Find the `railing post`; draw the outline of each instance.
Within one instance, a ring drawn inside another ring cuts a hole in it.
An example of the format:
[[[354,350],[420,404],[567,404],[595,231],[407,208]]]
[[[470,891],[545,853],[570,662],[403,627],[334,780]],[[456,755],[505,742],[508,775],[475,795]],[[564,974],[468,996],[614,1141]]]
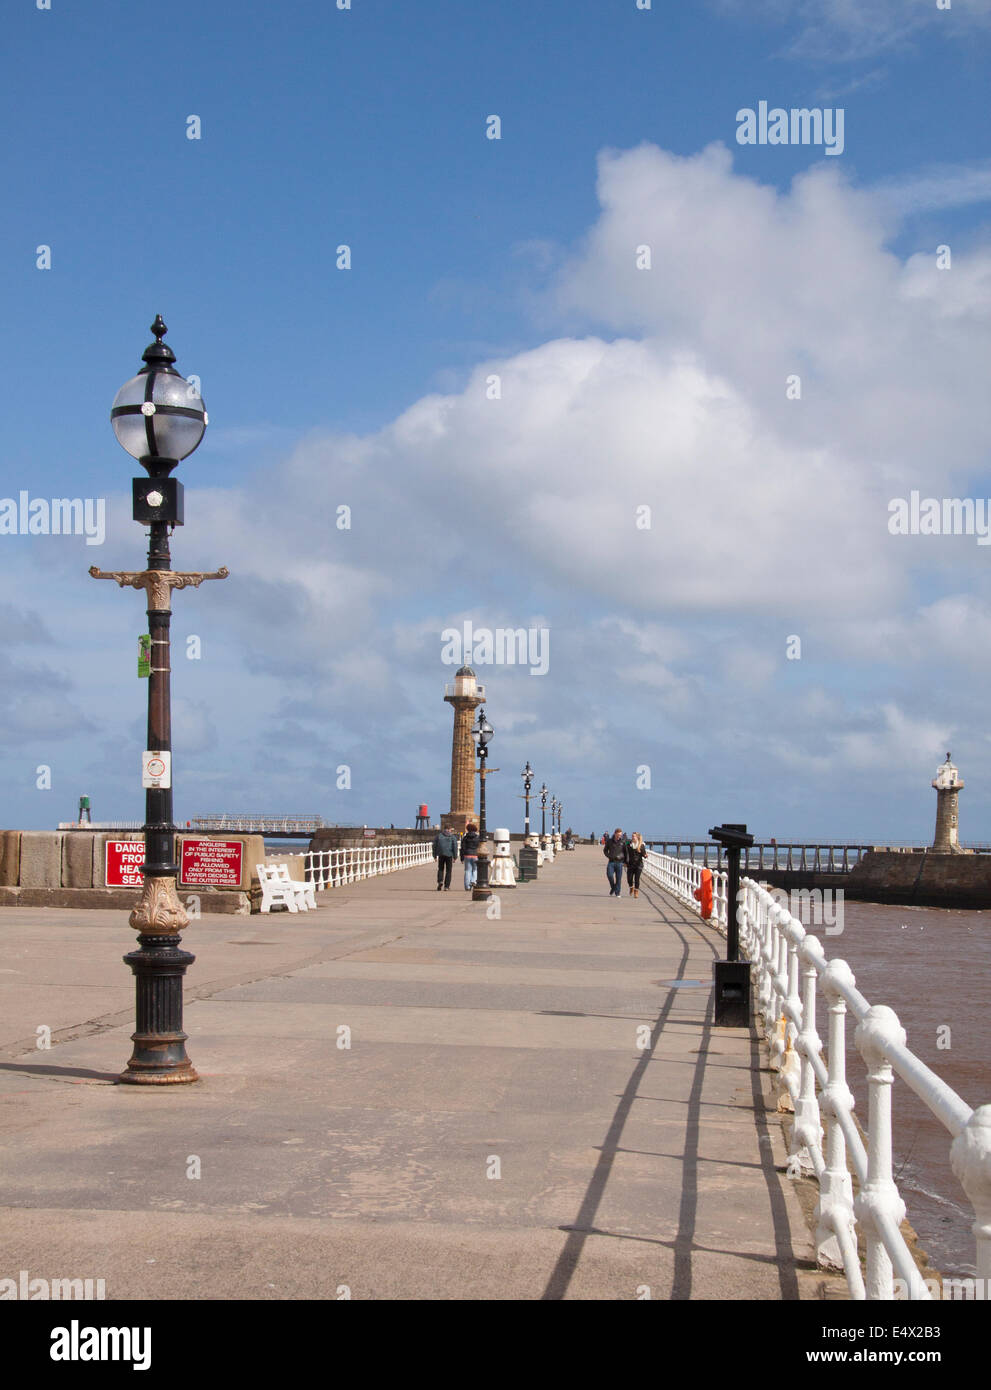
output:
[[[771,1069],[780,1072],[786,1048],[787,1021],[783,1009],[787,986],[787,939],[782,928],[782,919],[788,915],[776,904],[770,913],[771,929],[771,955],[772,987],[771,998],[773,1035],[769,1041],[769,1064]]]
[[[821,1151],[823,1132],[815,1085],[815,1075],[811,1059],[821,1052],[821,1041],[816,1030],[816,991],[817,969],[811,957],[813,952],[821,954],[820,942],[813,936],[805,935],[798,953],[803,980],[802,1023],[795,1043],[800,1057],[800,1090],[794,1103],[795,1119],[793,1130],[793,1153],[804,1173],[814,1173],[817,1167],[813,1154]]]
[[[756,890],[752,890],[754,899],[754,944],[751,958],[755,963],[758,972],[757,1009],[764,1021],[766,1035],[770,1030],[768,1021],[772,1019],[771,998],[772,993],[771,948],[770,911],[762,895]]]
[[[906,1034],[893,1010],[882,1004],[869,1009],[856,1029],[855,1041],[867,1065],[869,1090],[868,1143],[868,1177],[854,1204],[855,1213],[865,1232],[867,1244],[866,1292],[868,1300],[893,1301],[892,1262],[883,1241],[881,1223],[888,1220],[897,1230],[905,1216],[905,1206],[893,1180],[892,1165],[891,1094],[894,1071],[883,1050],[890,1043],[905,1045]]]
[[[816,1211],[817,1223],[817,1263],[820,1268],[845,1268],[838,1232],[840,1228],[846,1233],[848,1249],[856,1252],[856,1240],[852,1181],[847,1162],[846,1140],[839,1119],[840,1110],[852,1113],[855,1100],[846,1082],[846,1043],[845,1028],[847,1007],[839,986],[854,987],[855,978],[846,961],[838,959],[829,962],[822,978],[822,989],[828,1001],[828,1082],[822,1094],[821,1105],[826,1121],[825,1167],[819,1178],[819,1198]]]
[[[778,1111],[794,1110],[800,1087],[801,1073],[801,1063],[793,1045],[800,1029],[795,1019],[801,1017],[802,1002],[799,992],[799,975],[798,942],[793,939],[791,932],[782,923],[782,933],[787,948],[787,972],[788,990],[785,1010],[784,1051],[781,1062],[781,1079],[783,1084],[778,1097]],[[794,919],[789,919],[792,930],[804,931]]]
[[[976,1275],[983,1283],[978,1286],[977,1298],[991,1297],[991,1105],[982,1105],[973,1112],[965,1128],[954,1140],[951,1146],[951,1165],[974,1208],[976,1218],[972,1228],[976,1239]]]

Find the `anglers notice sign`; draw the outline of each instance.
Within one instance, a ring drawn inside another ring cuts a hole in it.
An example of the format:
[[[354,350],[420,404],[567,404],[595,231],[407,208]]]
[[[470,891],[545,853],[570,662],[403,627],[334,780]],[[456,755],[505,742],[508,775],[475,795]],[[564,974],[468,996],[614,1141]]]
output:
[[[185,885],[204,885],[239,889],[242,877],[243,842],[230,841],[184,838],[181,843],[180,884]]]

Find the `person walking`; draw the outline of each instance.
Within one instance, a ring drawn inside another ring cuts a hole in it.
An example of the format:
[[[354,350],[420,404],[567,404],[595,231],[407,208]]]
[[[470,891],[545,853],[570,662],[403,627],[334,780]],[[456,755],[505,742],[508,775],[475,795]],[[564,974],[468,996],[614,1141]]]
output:
[[[640,879],[647,852],[647,849],[640,832],[634,832],[627,846],[626,863],[629,891],[631,896],[638,897]]]
[[[437,891],[450,890],[453,863],[458,854],[458,835],[452,830],[440,830],[435,837],[433,844],[433,857],[437,862]]]
[[[621,828],[616,828],[612,836],[605,840],[603,852],[607,860],[607,876],[610,886],[610,895],[621,896],[621,890],[623,870],[626,860],[626,842]]]
[[[466,891],[470,891],[475,886],[477,879],[477,866],[480,843],[479,836],[474,825],[468,822],[465,833],[461,840],[460,851],[460,857],[464,864],[464,886]]]

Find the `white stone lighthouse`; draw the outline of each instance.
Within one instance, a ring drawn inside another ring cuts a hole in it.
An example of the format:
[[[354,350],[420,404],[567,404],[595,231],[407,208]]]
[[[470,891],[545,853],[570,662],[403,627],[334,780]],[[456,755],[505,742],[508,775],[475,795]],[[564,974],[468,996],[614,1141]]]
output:
[[[962,853],[958,838],[958,793],[965,787],[957,768],[952,762],[948,751],[945,763],[940,766],[931,785],[937,791],[937,811],[935,836],[932,848],[934,852],[951,853]]]

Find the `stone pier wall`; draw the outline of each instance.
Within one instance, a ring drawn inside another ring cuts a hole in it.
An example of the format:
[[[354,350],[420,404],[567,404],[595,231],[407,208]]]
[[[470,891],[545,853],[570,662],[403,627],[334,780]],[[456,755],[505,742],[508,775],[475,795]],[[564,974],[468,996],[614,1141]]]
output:
[[[750,870],[749,876],[786,891],[803,889],[842,890],[847,900],[887,904],[975,910],[991,908],[991,854],[939,853],[929,850],[905,852],[894,850],[872,850],[865,854],[859,863],[847,873],[804,870]]]
[[[103,830],[30,831],[0,830],[0,906],[33,906],[132,909],[141,894],[139,887],[108,887],[106,883],[106,844],[111,841],[143,842],[143,833]],[[243,844],[241,880],[236,888],[213,885],[178,885],[181,902],[198,897],[200,911],[244,914],[257,909],[260,894],[255,866],[266,859],[262,836],[201,832],[195,834],[181,833],[176,836],[176,863],[180,862],[181,844],[184,839],[219,839]]]

